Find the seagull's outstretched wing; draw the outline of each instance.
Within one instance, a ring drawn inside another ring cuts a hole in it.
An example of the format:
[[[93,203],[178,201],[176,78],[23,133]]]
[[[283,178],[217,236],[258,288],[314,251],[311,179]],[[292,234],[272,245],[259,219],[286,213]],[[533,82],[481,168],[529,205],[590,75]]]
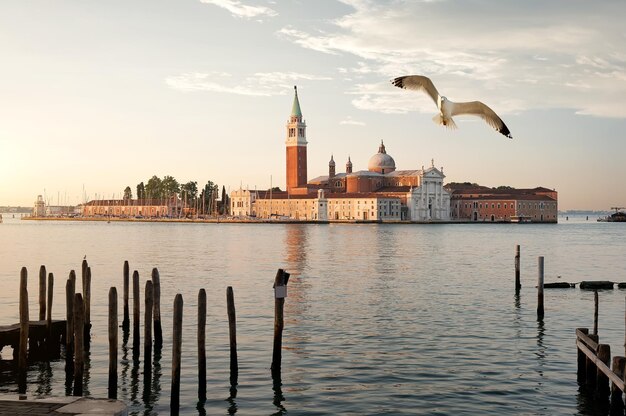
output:
[[[411,75],[409,76],[404,76],[396,78],[391,81],[394,86],[401,88],[422,91],[426,92],[438,106],[439,94],[437,90],[432,82],[428,77],[417,75]]]
[[[493,110],[483,103],[479,101],[475,101],[471,102],[456,103],[450,102],[452,104],[451,113],[452,116],[459,115],[472,115],[479,116],[500,133],[509,138],[513,138],[512,137],[508,128],[502,120]]]

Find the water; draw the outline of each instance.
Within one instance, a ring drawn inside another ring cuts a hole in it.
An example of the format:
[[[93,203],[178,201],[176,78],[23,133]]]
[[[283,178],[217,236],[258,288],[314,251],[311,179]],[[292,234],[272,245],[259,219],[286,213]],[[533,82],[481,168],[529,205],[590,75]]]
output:
[[[38,222],[13,220],[6,214],[0,228],[0,325],[18,322],[19,269],[29,267],[30,316],[37,316],[37,276],[41,263],[56,275],[53,314],[58,319],[65,319],[64,285],[70,268],[78,270],[85,254],[92,269],[92,306],[93,340],[84,391],[95,397],[107,397],[107,296],[110,285],[118,286],[121,317],[122,269],[124,260],[140,273],[142,290],[153,266],[160,268],[164,343],[161,357],[155,360],[151,379],[144,380],[144,363],[133,364],[130,348],[120,349],[118,397],[130,405],[132,414],[168,414],[170,393],[172,304],[176,292],[184,296],[183,362],[181,396],[181,414],[306,415],[347,414],[606,414],[606,410],[588,402],[579,392],[576,377],[575,328],[593,326],[593,293],[577,290],[546,290],[546,320],[536,321],[537,256],[544,255],[546,281],[626,280],[626,226],[571,218],[556,225],[288,225]],[[273,328],[273,278],[279,266],[291,273],[285,316],[282,386],[275,388],[270,375]],[[624,290],[600,292],[600,337],[619,355],[624,341]],[[196,373],[196,323],[198,289],[206,288],[208,300],[207,337],[207,402],[198,404]],[[33,364],[28,374],[28,395],[66,395],[64,360],[44,364]],[[234,287],[237,318],[240,381],[234,398],[229,387],[228,329],[225,292],[228,284]],[[522,244],[522,289],[519,299],[514,296],[514,245]],[[9,370],[0,373],[0,391],[17,391],[17,385]],[[10,350],[5,348],[3,358],[11,358]]]

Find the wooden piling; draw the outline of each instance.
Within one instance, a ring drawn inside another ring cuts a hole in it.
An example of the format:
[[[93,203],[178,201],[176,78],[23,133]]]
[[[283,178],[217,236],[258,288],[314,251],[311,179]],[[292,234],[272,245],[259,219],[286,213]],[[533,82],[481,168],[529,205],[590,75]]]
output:
[[[91,268],[87,265],[85,272],[83,292],[84,314],[85,312],[84,323],[84,345],[85,351],[90,351],[90,331],[91,327],[90,314],[91,287]]]
[[[129,305],[129,262],[125,260],[123,270],[123,319],[122,326],[123,330],[128,331],[130,328]]]
[[[46,319],[46,295],[47,297],[46,288],[46,280],[47,274],[45,265],[41,265],[39,272],[39,320],[42,321]]]
[[[198,295],[198,316],[197,337],[198,359],[198,399],[202,401],[206,400],[206,327],[207,305],[206,289],[200,289]]]
[[[162,327],[161,322],[160,299],[161,295],[160,276],[157,268],[153,268],[152,272],[153,292],[153,301],[154,299],[153,308],[154,331],[155,345],[157,347],[162,346]]]
[[[238,383],[238,364],[237,347],[236,324],[236,314],[234,300],[234,295],[232,287],[228,285],[227,290],[227,310],[229,325],[230,360],[230,382],[231,386],[236,386]]]
[[[140,345],[140,298],[139,279],[139,275],[136,269],[133,273],[133,356],[138,357]]]
[[[178,415],[180,404],[179,400],[180,392],[181,357],[182,341],[182,331],[183,309],[183,299],[181,294],[177,294],[174,301],[173,322],[173,337],[172,360],[172,373],[171,390],[170,411],[172,415]]]
[[[153,314],[152,316],[153,306],[153,283],[151,280],[147,280],[145,286],[145,294],[144,292],[145,300],[144,325],[144,362],[146,369],[145,373],[149,372],[151,366],[152,346],[152,323]]]
[[[26,267],[22,267],[20,275],[19,313],[20,315],[20,333],[18,359],[18,390],[20,394],[24,394],[26,391],[26,377],[28,353],[27,351],[29,336],[29,310],[27,284],[27,271]]]
[[[109,352],[109,367],[108,390],[108,399],[117,399],[117,367],[118,345],[118,310],[117,291],[115,287],[111,287],[109,291],[109,303],[108,326]]]
[[[47,288],[46,321],[46,329],[47,337],[50,342],[49,344],[49,348],[56,348],[56,341],[51,341],[52,329],[52,313],[53,295],[54,281],[54,277],[53,273],[49,273],[48,276]]]
[[[538,260],[538,294],[537,317],[539,319],[543,319],[544,315],[544,257],[539,255]]]
[[[87,269],[88,267],[88,263],[85,258],[84,260],[83,258],[81,265],[81,278],[83,293],[84,295],[85,290]]]
[[[273,350],[271,368],[272,377],[275,379],[280,379],[282,356],[282,336],[284,325],[284,304],[286,293],[286,287],[289,276],[283,269],[278,269],[274,282],[275,300],[274,340],[273,345]]]
[[[609,386],[609,378],[604,373],[601,369],[597,368],[596,377],[596,391],[599,396],[604,397],[608,396],[610,391]],[[599,344],[597,354],[598,359],[602,362],[607,366],[609,366],[611,362],[610,345],[606,344]]]
[[[594,291],[594,320],[593,333],[594,335],[598,335],[598,321],[599,303],[599,299],[598,290]]]
[[[66,354],[69,358],[72,354],[74,343],[74,304],[75,286],[76,278],[75,271],[71,269],[66,285]]]
[[[579,383],[585,383],[587,375],[586,374],[586,363],[587,361],[586,356],[583,351],[579,348],[577,348],[577,379]],[[587,335],[589,332],[588,328],[578,328],[577,330]]]
[[[595,388],[597,379],[596,374],[597,376],[597,367],[593,361],[588,357],[586,357],[586,385],[591,392]],[[589,337],[593,342],[598,343],[599,339],[597,335],[590,334]]]
[[[74,326],[75,330],[74,337],[74,387],[73,396],[82,396],[83,392],[84,360],[84,322],[85,318],[83,297],[80,293],[76,293],[74,297]]]
[[[623,408],[624,404],[622,398],[622,391],[615,383],[611,383],[611,408]],[[616,356],[612,360],[612,371],[620,378],[624,381],[624,371],[626,364],[626,357]]]
[[[520,252],[520,245],[516,245],[515,264],[515,288],[517,292],[521,289],[520,270],[521,263]]]

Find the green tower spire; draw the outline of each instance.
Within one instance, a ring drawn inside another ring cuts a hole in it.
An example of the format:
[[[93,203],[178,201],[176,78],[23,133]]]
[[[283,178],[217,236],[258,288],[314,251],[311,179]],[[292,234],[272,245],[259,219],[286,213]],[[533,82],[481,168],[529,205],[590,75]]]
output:
[[[294,117],[302,117],[297,91],[297,86],[294,86],[294,88],[295,94],[293,103],[291,116]]]

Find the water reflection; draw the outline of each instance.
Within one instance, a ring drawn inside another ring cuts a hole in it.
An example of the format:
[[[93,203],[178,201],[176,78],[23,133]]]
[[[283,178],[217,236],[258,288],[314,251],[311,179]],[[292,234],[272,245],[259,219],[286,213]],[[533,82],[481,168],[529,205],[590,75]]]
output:
[[[51,383],[52,379],[52,369],[50,363],[46,361],[42,361],[37,364],[38,369],[37,384],[37,388],[35,392],[36,396],[45,396],[50,395],[52,391],[52,387]]]
[[[237,413],[238,408],[237,404],[235,400],[237,396],[237,390],[236,386],[231,386],[230,390],[230,394],[228,398],[226,400],[228,403],[227,413],[230,415],[233,415]]]
[[[537,372],[540,377],[543,378],[544,374],[545,361],[546,355],[546,348],[544,344],[545,329],[544,322],[541,318],[537,322],[537,348],[536,355],[538,364],[538,368]],[[539,385],[543,384],[541,381]]]
[[[281,378],[279,377],[273,379],[273,386],[272,388],[274,392],[273,401],[274,406],[276,406],[277,410],[276,412],[272,413],[272,416],[277,416],[286,414],[287,410],[282,403],[286,400],[283,394]]]

